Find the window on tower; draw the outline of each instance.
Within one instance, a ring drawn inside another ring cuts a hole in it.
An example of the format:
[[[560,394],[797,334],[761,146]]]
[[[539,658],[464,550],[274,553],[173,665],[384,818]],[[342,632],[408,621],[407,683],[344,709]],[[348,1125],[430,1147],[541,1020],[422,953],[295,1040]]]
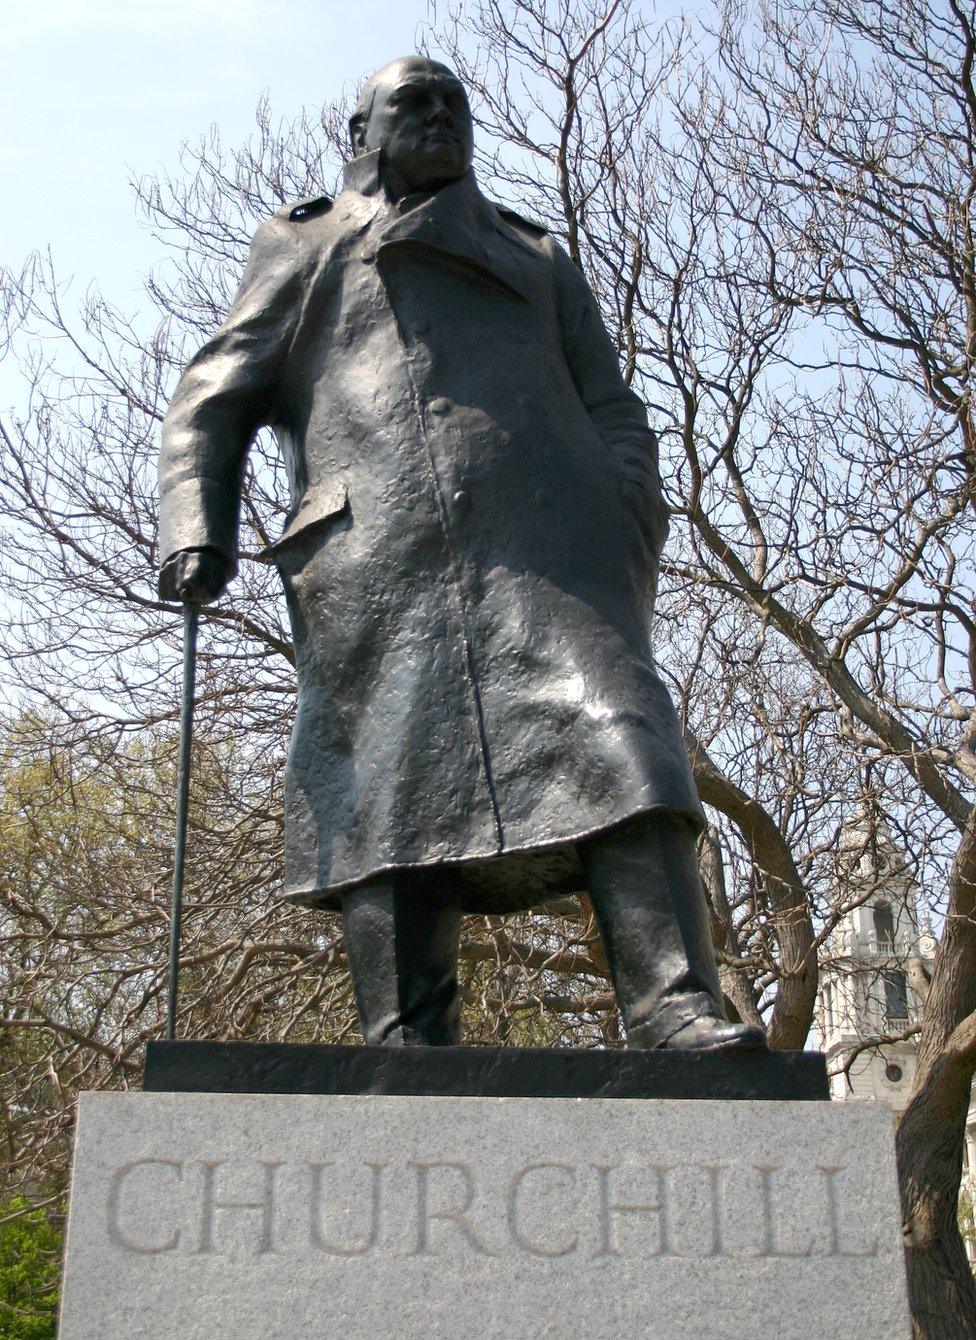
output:
[[[873,910],[873,919],[876,938],[879,951],[884,952],[893,950],[895,946],[894,917],[889,905],[883,903],[877,905]]]
[[[908,1020],[908,991],[906,974],[900,970],[893,970],[884,973],[885,1004],[886,1024],[890,1027],[906,1025]]]

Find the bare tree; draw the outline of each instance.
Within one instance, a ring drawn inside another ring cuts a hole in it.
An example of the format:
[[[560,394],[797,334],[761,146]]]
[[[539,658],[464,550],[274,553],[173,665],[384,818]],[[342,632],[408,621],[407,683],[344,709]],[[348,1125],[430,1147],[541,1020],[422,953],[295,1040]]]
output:
[[[701,846],[724,992],[740,1018],[767,1023],[774,1046],[802,1047],[812,1023],[819,960],[852,899],[837,884],[836,848],[853,813],[884,817],[946,926],[926,1009],[921,1082],[899,1137],[918,1334],[971,1334],[972,1288],[954,1223],[963,1122],[975,1055],[967,993],[973,988],[972,632],[967,539],[970,323],[964,298],[971,259],[933,203],[938,154],[964,156],[937,100],[909,99],[916,139],[880,127],[909,113],[892,99],[865,103],[857,62],[873,40],[867,7],[856,30],[837,10],[785,4],[767,14],[720,12],[713,32],[651,23],[629,0],[483,0],[443,14],[429,40],[473,88],[485,184],[560,236],[597,291],[628,377],[650,405],[675,522],[658,598],[657,651],[679,704],[697,782],[713,823]],[[10,740],[24,740],[53,773],[20,806],[13,831],[42,829],[47,789],[70,798],[78,846],[27,849],[9,868],[0,923],[0,994],[18,1062],[4,1094],[21,1185],[63,1169],[68,1100],[75,1087],[126,1083],[160,1017],[179,612],[156,599],[153,461],[159,421],[182,358],[221,320],[254,227],[282,201],[333,188],[344,151],[344,108],[338,103],[281,126],[262,105],[252,141],[228,152],[215,132],[185,150],[176,173],[137,182],[137,196],[165,257],[132,318],[92,289],[78,306],[42,257],[4,280],[4,328],[23,361],[28,398],[0,442],[0,507],[10,535],[1,553]],[[273,574],[255,562],[207,618],[183,1026],[201,1035],[341,1039],[353,1036],[353,1013],[337,921],[277,905],[278,787],[293,698],[292,653]],[[621,1042],[603,955],[586,901],[565,900],[541,914],[466,922],[463,950],[467,1029],[479,1041]],[[258,440],[243,512],[253,554],[269,534],[282,492],[273,444]],[[903,9],[902,53],[880,48],[890,87],[924,88],[934,42],[924,9]],[[896,324],[894,300],[916,303],[914,344]],[[900,173],[899,213],[869,212]],[[111,861],[102,845],[102,808],[118,831]],[[968,196],[957,173],[954,208],[968,220]],[[935,1279],[952,1282],[947,1302],[936,1298]],[[875,173],[875,196],[852,188]],[[6,794],[23,782],[8,768]]]
[[[829,0],[824,4],[772,6],[747,15],[727,6],[718,34],[725,75],[736,97],[736,115],[719,133],[718,157],[738,164],[762,185],[765,207],[746,216],[751,230],[771,248],[785,237],[811,264],[802,284],[769,266],[766,289],[783,307],[811,312],[835,333],[841,367],[833,392],[809,400],[809,422],[834,466],[807,495],[830,527],[791,562],[793,582],[819,593],[815,618],[763,583],[741,584],[745,595],[805,655],[847,713],[848,727],[878,759],[897,761],[915,782],[930,820],[956,848],[946,883],[944,931],[926,999],[915,1092],[899,1128],[897,1143],[916,1334],[955,1334],[976,1335],[976,1291],[955,1225],[964,1129],[976,1059],[976,751],[976,664],[971,519],[976,497],[976,443],[972,407],[976,350],[976,261],[971,210],[976,188],[976,8],[911,0],[883,6],[868,0]]]

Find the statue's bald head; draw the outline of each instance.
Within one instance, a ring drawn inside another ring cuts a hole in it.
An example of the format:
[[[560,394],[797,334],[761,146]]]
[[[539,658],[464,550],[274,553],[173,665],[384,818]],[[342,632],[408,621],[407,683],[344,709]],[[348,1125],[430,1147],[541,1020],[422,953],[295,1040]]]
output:
[[[416,55],[396,59],[375,72],[366,83],[349,124],[353,150],[357,156],[372,150],[383,150],[385,171],[395,195],[406,190],[433,189],[463,175],[470,168],[473,150],[473,136],[470,110],[464,89],[456,75],[441,63]]]

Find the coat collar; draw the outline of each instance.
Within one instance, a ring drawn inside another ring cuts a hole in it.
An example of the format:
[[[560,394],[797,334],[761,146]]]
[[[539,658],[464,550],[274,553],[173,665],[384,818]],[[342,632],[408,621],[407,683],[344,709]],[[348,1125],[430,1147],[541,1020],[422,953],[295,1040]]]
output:
[[[514,296],[526,298],[533,250],[502,217],[498,209],[481,192],[473,168],[456,181],[432,192],[419,192],[394,203],[385,196],[380,177],[381,150],[360,155],[344,165],[344,192],[339,202],[339,216],[355,220],[360,230],[374,220],[377,255],[391,257],[397,247],[421,248],[431,259],[462,268]]]
[[[521,299],[527,296],[527,266],[519,249],[511,246],[510,238],[496,207],[482,195],[473,170],[461,178],[433,192],[409,196],[398,202],[393,217],[384,220],[377,238],[379,257],[403,246],[422,250],[433,260],[461,268]]]
[[[487,211],[493,220],[497,222],[497,211],[480,192],[473,167],[460,178],[437,190],[413,193],[396,202],[389,202],[390,211],[401,217],[424,205],[443,200],[450,207],[463,211],[473,209],[483,213]],[[380,171],[382,150],[374,150],[358,156],[346,162],[343,169],[343,187],[368,198],[382,194]]]
[[[375,150],[361,155],[346,162],[343,171],[343,181],[344,187],[365,196],[374,196],[381,190],[379,171],[381,151]]]

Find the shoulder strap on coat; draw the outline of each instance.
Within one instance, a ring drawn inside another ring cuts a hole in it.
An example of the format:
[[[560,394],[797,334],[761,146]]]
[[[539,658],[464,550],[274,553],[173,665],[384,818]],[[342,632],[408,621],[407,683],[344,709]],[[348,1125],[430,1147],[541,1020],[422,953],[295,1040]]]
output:
[[[332,208],[333,202],[331,198],[324,195],[310,197],[284,206],[277,211],[278,215],[285,217],[290,221],[297,222],[302,222],[327,212]]]
[[[540,238],[548,235],[548,229],[536,222],[525,218],[515,211],[500,205],[496,205],[499,214],[504,218],[506,222],[527,233],[534,238]]]

